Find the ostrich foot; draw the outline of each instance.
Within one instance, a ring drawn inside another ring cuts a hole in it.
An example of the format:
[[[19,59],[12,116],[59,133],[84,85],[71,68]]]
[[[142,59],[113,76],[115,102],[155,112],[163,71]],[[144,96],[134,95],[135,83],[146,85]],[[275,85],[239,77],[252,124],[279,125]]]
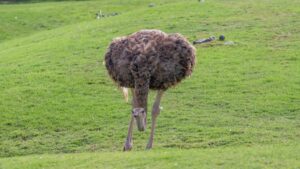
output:
[[[130,151],[132,149],[132,145],[134,145],[130,142],[126,142],[123,148],[123,151]]]
[[[152,149],[152,142],[149,142],[146,147],[146,150],[148,150]]]

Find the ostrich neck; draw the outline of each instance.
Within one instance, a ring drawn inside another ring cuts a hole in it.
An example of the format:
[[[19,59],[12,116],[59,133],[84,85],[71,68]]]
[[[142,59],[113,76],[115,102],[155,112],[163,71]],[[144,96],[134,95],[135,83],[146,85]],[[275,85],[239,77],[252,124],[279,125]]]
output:
[[[136,80],[135,85],[134,91],[135,95],[135,102],[134,107],[139,108],[137,107],[144,108],[147,112],[147,101],[149,89],[149,82],[147,80],[143,80],[142,83],[140,80]]]

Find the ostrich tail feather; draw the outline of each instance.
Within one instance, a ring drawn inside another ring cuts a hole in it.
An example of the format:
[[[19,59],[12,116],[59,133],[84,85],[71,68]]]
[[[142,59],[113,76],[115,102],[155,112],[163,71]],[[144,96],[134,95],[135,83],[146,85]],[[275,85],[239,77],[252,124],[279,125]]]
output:
[[[125,101],[128,102],[128,88],[124,87],[122,87],[122,91]]]

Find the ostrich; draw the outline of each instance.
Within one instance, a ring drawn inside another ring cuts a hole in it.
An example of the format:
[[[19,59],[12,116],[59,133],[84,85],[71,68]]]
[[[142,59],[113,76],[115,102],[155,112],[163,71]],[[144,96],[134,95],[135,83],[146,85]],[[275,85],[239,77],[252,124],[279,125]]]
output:
[[[135,120],[139,131],[144,131],[146,126],[147,112],[147,100],[149,89],[153,90],[157,90],[157,96],[152,108],[152,120],[150,137],[146,149],[151,149],[153,144],[153,140],[157,117],[160,113],[160,102],[164,92],[170,87],[177,84],[186,77],[191,75],[195,62],[195,49],[181,34],[167,34],[159,30],[142,30],[128,36],[114,39],[110,45],[105,56],[105,65],[111,78],[121,87],[130,88],[132,93],[132,113],[126,140],[123,151],[129,151],[132,147],[132,133],[134,122]]]

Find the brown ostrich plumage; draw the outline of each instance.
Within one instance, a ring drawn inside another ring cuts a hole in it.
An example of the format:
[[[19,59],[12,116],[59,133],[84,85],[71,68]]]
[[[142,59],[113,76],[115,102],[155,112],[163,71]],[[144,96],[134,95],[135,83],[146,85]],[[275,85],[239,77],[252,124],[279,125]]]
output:
[[[181,35],[176,33],[174,34],[167,34],[158,30],[142,30],[140,31],[125,37],[117,38],[111,43],[105,56],[105,65],[111,78],[120,86],[123,87],[132,88],[134,93],[133,108],[143,108],[147,113],[147,98],[149,89],[164,91],[170,87],[176,85],[183,79],[191,74],[195,63],[195,48]]]

